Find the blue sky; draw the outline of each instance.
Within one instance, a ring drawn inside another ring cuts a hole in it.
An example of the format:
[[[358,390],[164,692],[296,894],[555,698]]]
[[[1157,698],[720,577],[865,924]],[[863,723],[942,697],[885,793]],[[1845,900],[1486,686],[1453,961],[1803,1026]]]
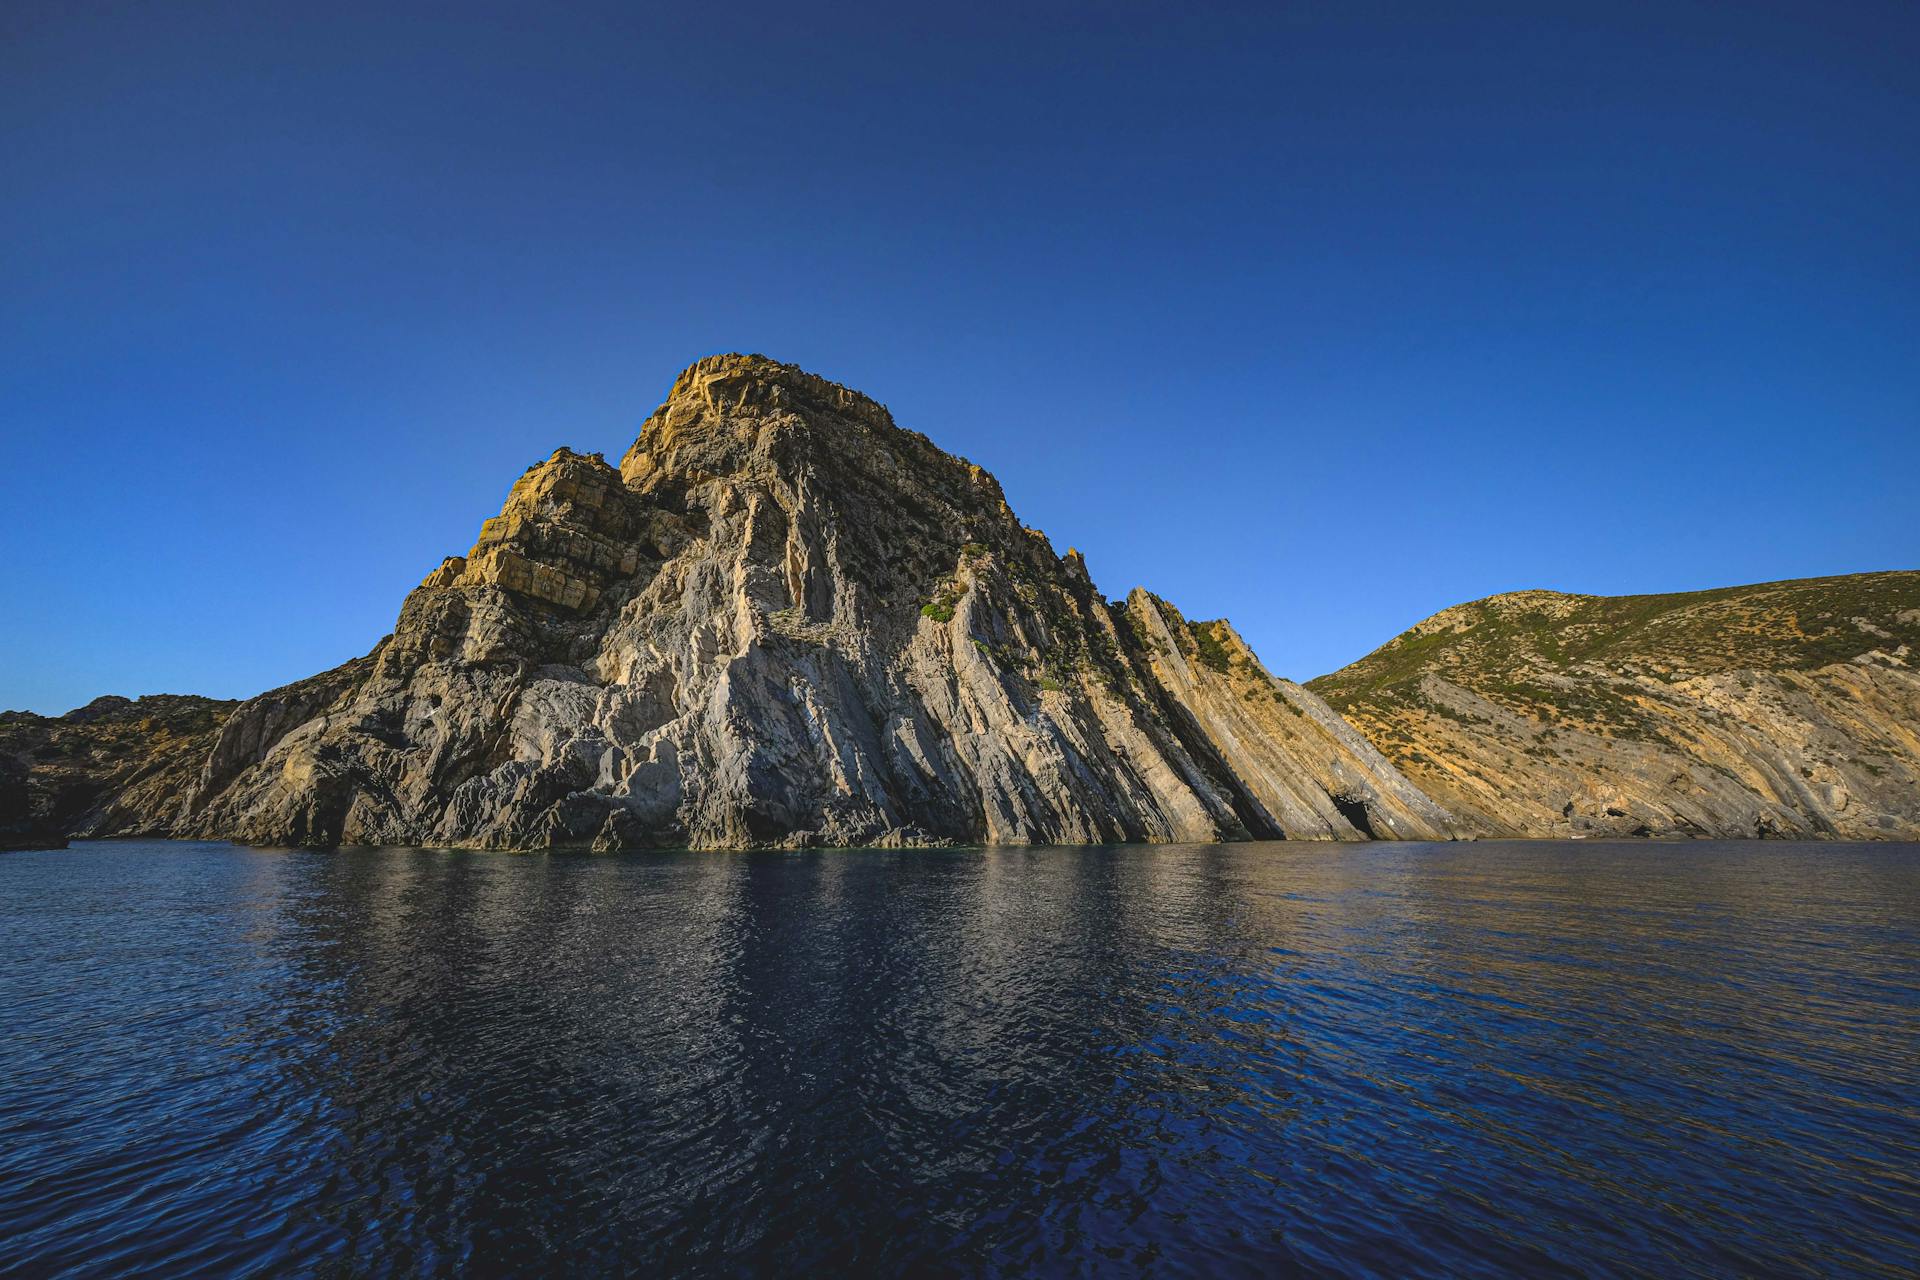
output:
[[[523,468],[561,444],[618,455],[684,365],[712,351],[758,350],[865,390],[939,443],[996,471],[1021,517],[1082,552],[1108,595],[1145,583],[1193,616],[1229,615],[1278,673],[1304,679],[1344,664],[1444,605],[1517,587],[1621,594],[1920,564],[1920,10],[1909,4],[1305,5],[861,6],[71,5],[12,0],[0,28],[0,457],[8,500],[0,540],[0,706],[59,712],[106,692],[248,695],[361,654],[390,628],[403,595],[446,554],[463,552]]]

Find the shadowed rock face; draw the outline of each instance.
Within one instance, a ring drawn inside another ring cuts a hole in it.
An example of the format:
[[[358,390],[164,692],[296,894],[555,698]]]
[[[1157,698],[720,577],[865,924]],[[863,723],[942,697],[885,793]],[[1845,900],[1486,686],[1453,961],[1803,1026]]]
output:
[[[1310,692],[1271,679],[1228,628],[1238,664],[1219,671],[1189,661],[1186,624],[1142,592],[1120,612],[1098,596],[1077,553],[1059,557],[1043,535],[1019,524],[991,475],[895,425],[884,408],[848,389],[762,357],[717,356],[686,371],[618,468],[563,449],[522,476],[467,556],[449,558],[408,597],[393,635],[365,659],[244,704],[221,729],[178,830],[259,842],[439,844],[501,848],[1170,841],[1248,838],[1445,837],[1450,821]]]
[[[1890,572],[1641,597],[1589,597],[1538,591],[1505,594],[1443,611],[1349,667],[1311,684],[1473,833],[1537,836],[1606,835],[1920,839],[1920,572]]]
[[[0,712],[0,848],[42,848],[63,846],[69,836],[165,834],[180,817],[184,796],[235,703],[182,695],[154,695],[134,700],[108,695],[57,718],[22,712]]]

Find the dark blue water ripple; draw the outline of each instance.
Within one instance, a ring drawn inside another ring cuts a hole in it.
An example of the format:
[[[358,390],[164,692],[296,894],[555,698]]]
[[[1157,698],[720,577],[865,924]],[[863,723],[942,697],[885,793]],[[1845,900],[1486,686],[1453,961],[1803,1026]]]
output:
[[[1152,849],[547,858],[398,850],[323,855],[124,842],[0,858],[0,1274],[26,1276],[868,1272],[1207,1275],[1912,1275],[1920,1264],[1920,848],[1751,845],[1202,846]]]

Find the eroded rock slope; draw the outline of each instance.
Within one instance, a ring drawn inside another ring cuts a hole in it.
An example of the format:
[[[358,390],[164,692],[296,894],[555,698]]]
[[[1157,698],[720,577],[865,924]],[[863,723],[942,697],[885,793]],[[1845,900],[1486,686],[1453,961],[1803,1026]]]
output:
[[[1369,737],[1409,778],[1476,834],[1920,839],[1920,572],[1887,572],[1657,596],[1597,597],[1528,590],[1446,609],[1348,668],[1310,683]]]

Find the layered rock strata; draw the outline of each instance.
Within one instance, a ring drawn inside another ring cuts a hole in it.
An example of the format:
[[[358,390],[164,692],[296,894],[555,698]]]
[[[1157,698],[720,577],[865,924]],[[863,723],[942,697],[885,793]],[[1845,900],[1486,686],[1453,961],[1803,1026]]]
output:
[[[1366,739],[1316,695],[1296,683],[1273,677],[1228,621],[1188,622],[1168,603],[1137,587],[1125,603],[1125,617],[1171,716],[1188,724],[1259,808],[1267,823],[1297,839],[1354,839],[1443,840],[1460,833],[1459,825],[1438,805],[1418,790]]]

